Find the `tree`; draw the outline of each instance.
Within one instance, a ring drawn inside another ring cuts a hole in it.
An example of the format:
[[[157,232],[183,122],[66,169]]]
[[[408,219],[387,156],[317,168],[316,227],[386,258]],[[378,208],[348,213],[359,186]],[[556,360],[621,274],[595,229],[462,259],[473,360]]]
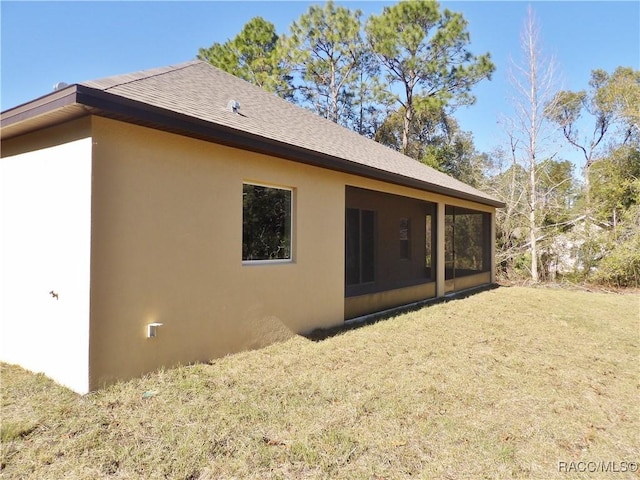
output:
[[[622,143],[627,143],[634,138],[636,142],[640,139],[640,71],[635,71],[631,68],[627,67],[618,67],[608,79],[595,93],[597,103],[602,106],[602,109],[613,113],[613,117],[612,121],[620,124],[622,128],[623,139]]]
[[[197,57],[229,73],[284,97],[291,96],[290,76],[289,72],[282,61],[278,35],[273,24],[260,17],[253,17],[243,28],[237,36],[222,44],[217,42],[207,49],[200,48]]]
[[[470,91],[475,84],[491,75],[495,68],[488,53],[477,58],[466,49],[470,41],[466,20],[459,14],[445,9],[442,13],[436,1],[407,1],[384,8],[382,15],[370,17],[366,25],[367,38],[373,52],[387,71],[386,79],[390,85],[399,84],[401,88],[400,93],[391,92],[402,113],[403,126],[400,151],[404,153],[408,151],[410,131],[416,117],[426,110],[447,106],[452,107],[464,104],[472,104],[475,100]]]
[[[569,236],[574,237],[572,230],[580,217],[575,215],[574,207],[579,192],[573,172],[574,166],[572,162],[565,160],[546,159],[538,163],[536,175],[537,179],[537,202],[538,206],[536,214],[539,234],[536,244],[538,253],[539,277],[543,281],[554,277],[559,273],[559,268],[564,269],[566,261],[561,260],[571,256]]]
[[[619,67],[611,74],[599,69],[592,71],[588,91],[560,91],[554,99],[554,104],[548,108],[547,115],[560,129],[568,143],[582,153],[584,160],[584,243],[581,252],[582,275],[587,278],[608,282],[612,277],[607,275],[607,271],[617,279],[624,271],[625,262],[635,265],[635,260],[625,254],[619,256],[621,239],[628,247],[638,241],[636,237],[627,235],[618,238],[618,232],[629,232],[628,223],[633,223],[628,213],[638,201],[640,161],[639,149],[640,141],[640,114],[638,108],[640,97],[640,72],[627,67]],[[593,121],[593,132],[584,136],[578,128],[578,123],[584,113]],[[603,226],[605,230],[594,236],[593,231]],[[632,277],[638,280],[633,272],[622,284]],[[606,225],[612,225],[611,231],[606,230]],[[598,222],[598,227],[591,225]]]
[[[536,173],[537,181],[537,194],[540,216],[540,223],[542,228],[551,228],[562,227],[571,220],[571,215],[578,193],[576,182],[573,172],[574,166],[572,162],[565,160],[546,159],[538,164]]]
[[[404,150],[404,154],[423,162],[429,146],[441,145],[449,143],[447,139],[453,129],[457,129],[457,124],[451,116],[447,115],[444,107],[436,106],[430,108],[425,108],[416,114],[407,134],[407,141]],[[399,110],[390,111],[375,135],[375,140],[398,151],[403,151],[403,141],[405,110],[402,106]]]
[[[485,179],[484,173],[489,162],[488,155],[479,153],[475,148],[472,133],[459,130],[458,123],[452,120],[448,135],[439,139],[435,143],[427,144],[422,162],[474,187],[481,187]]]
[[[590,91],[559,91],[547,111],[548,118],[558,125],[568,142],[582,153],[585,162],[584,169],[586,207],[588,215],[591,207],[590,169],[603,153],[605,144],[604,140],[613,125],[619,125],[622,131],[617,144],[624,144],[640,137],[640,82],[640,72],[630,68],[618,67],[611,76],[603,70],[597,69],[591,72]],[[582,136],[577,125],[584,112],[593,119],[594,125],[591,135]]]
[[[567,161],[555,160],[556,152],[553,148],[553,136],[556,131],[546,117],[545,113],[554,96],[556,66],[554,60],[545,56],[540,43],[540,30],[533,11],[529,8],[520,37],[520,59],[511,62],[508,79],[511,86],[511,99],[513,114],[502,119],[508,141],[492,155],[493,167],[488,183],[495,195],[506,203],[506,208],[497,211],[497,258],[504,274],[520,276],[527,274],[535,283],[546,277],[553,255],[555,236],[567,228],[571,219],[569,214],[575,202],[575,186],[572,164]]]
[[[484,176],[483,172],[487,162],[485,156],[478,153],[475,148],[472,134],[461,130],[457,122],[452,116],[447,114],[444,108],[426,108],[416,115],[409,132],[408,143],[405,154],[449,175],[473,186],[479,186]],[[400,151],[402,147],[402,138],[404,111],[402,110],[390,112],[375,134],[375,140],[396,150]]]
[[[609,236],[609,240],[605,247],[606,254],[602,256],[597,264],[597,268],[590,272],[590,279],[597,282],[620,287],[640,287],[640,195],[638,195],[634,204],[622,214],[619,227],[615,230],[614,234]]]
[[[620,217],[635,204],[640,202],[640,147],[636,145],[630,145],[626,144],[612,149],[609,154],[594,164],[590,172],[590,181],[592,192],[592,213],[595,219],[601,222],[611,223],[615,229],[619,222]]]
[[[591,76],[590,84],[591,92],[581,91],[577,92],[567,91],[561,91],[556,94],[546,111],[547,117],[559,126],[566,140],[583,154],[584,160],[585,197],[586,215],[590,217],[590,169],[596,159],[598,151],[613,120],[614,116],[612,103],[603,101],[598,92],[606,86],[609,78],[607,73],[602,70],[593,70]],[[581,137],[577,124],[578,120],[585,111],[594,118],[594,128],[590,137]]]
[[[520,163],[528,175],[528,184],[523,188],[527,195],[527,225],[529,233],[530,272],[533,282],[539,281],[538,268],[538,239],[540,235],[539,190],[539,160],[551,158],[553,154],[545,155],[546,141],[550,133],[545,115],[546,109],[553,105],[555,73],[555,61],[544,56],[540,43],[540,30],[533,12],[529,7],[520,39],[522,58],[519,64],[513,61],[509,80],[513,90],[512,104],[514,108],[514,116],[507,121],[509,141],[514,163]]]
[[[497,198],[505,202],[505,207],[496,210],[496,264],[502,276],[509,278],[522,276],[523,267],[529,275],[529,268],[525,264],[526,234],[522,219],[526,217],[527,206],[525,185],[527,184],[527,172],[516,160],[513,149],[498,147],[491,154],[492,163],[490,168],[487,189]],[[526,263],[530,265],[530,259]]]
[[[371,75],[373,67],[361,36],[361,10],[352,11],[344,6],[337,7],[331,0],[323,6],[312,5],[290,28],[290,35],[284,43],[288,61],[294,71],[299,72],[301,83],[295,88],[301,97],[301,103],[308,105],[312,110],[336,123],[348,124],[356,115],[352,109],[359,104],[362,109],[367,100],[362,96],[364,89],[359,88],[365,77]]]
[[[380,80],[379,74],[380,68],[371,52],[367,49],[358,68],[357,79],[350,94],[345,96],[345,104],[343,125],[368,138],[374,138],[378,130],[389,114],[390,95]]]

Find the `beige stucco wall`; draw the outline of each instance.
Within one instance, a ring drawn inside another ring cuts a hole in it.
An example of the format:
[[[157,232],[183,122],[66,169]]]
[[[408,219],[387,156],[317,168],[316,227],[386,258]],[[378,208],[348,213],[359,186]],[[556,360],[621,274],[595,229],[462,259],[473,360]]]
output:
[[[357,309],[370,309],[372,300],[384,308],[435,296],[442,287],[432,284],[376,294],[377,298],[359,298],[345,310],[344,279],[344,233],[345,189],[347,185],[430,201],[494,212],[494,208],[440,195],[296,163],[98,117],[89,117],[2,143],[2,198],[2,359],[46,374],[77,391],[83,392],[164,367],[205,360],[246,349],[255,348],[310,330],[338,325]],[[242,182],[252,182],[294,189],[293,262],[244,266],[241,259],[242,231]],[[160,321],[157,338],[147,338],[147,324]],[[25,203],[24,213],[16,214],[15,202]],[[57,302],[47,295],[51,289],[61,293]]]
[[[90,235],[91,229],[91,141],[88,121],[79,121],[57,127],[28,137],[3,142],[0,168],[0,360],[17,364],[36,372],[43,372],[60,383],[82,393],[88,392]],[[58,295],[57,299],[50,295],[51,290]]]
[[[244,349],[255,348],[295,334],[338,324],[344,319],[344,184],[337,173],[141,127],[93,117],[94,155],[90,357],[92,389],[119,378],[128,378],[164,366],[206,360]],[[242,183],[247,181],[294,188],[294,250],[292,263],[263,265],[242,265]],[[146,338],[146,325],[152,322],[162,322],[156,338]]]
[[[97,388],[118,378],[132,377],[159,367],[206,360],[245,349],[256,348],[296,334],[340,324],[345,316],[344,279],[344,198],[347,185],[489,211],[493,208],[439,195],[313,167],[101,118],[93,117],[94,159],[90,350],[91,388]],[[292,263],[264,265],[243,265],[241,258],[242,230],[242,182],[251,182],[294,188],[294,258]],[[157,338],[146,338],[146,328],[150,322],[162,322]],[[435,295],[431,286],[425,297]]]

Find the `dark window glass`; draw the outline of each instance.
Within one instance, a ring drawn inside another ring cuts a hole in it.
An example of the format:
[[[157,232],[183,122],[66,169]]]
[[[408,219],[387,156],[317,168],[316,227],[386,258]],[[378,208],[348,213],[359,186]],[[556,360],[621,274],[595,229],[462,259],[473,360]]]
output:
[[[456,277],[466,274],[470,274],[483,271],[483,230],[482,213],[464,213],[455,215],[455,235],[454,243],[455,259]]]
[[[357,209],[346,209],[346,281],[347,285],[360,284],[360,211]]]
[[[454,243],[455,236],[455,223],[454,221],[455,217],[453,213],[449,214],[445,214],[445,280],[454,279],[455,253],[455,248],[454,250],[455,242]]]
[[[282,260],[291,259],[292,190],[248,184],[243,184],[243,261],[272,260]]]
[[[361,268],[362,274],[361,283],[373,282],[375,279],[375,224],[374,211],[361,210]]]
[[[490,214],[463,208],[447,206],[445,220],[445,259],[446,267],[445,278],[447,279],[465,276],[490,270],[490,253],[491,241],[490,237],[491,219]]]
[[[375,281],[375,213],[372,211],[349,208],[346,211],[346,227],[345,250],[346,258],[345,273],[347,285],[354,285],[371,282]]]
[[[432,237],[433,226],[432,224],[434,216],[429,214],[427,214],[425,219],[425,267],[427,272],[427,276],[430,278],[433,276],[431,270],[434,265],[433,250],[433,235]]]
[[[399,231],[400,249],[400,260],[410,260],[410,219],[406,218],[401,218],[400,221]]]

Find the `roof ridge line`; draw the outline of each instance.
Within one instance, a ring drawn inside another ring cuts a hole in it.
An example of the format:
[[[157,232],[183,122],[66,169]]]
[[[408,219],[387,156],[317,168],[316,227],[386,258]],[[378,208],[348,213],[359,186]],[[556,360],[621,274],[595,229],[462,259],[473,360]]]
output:
[[[185,69],[193,66],[199,63],[203,63],[203,60],[191,60],[193,61],[186,62],[171,66],[167,67],[159,67],[160,72],[150,75],[145,76],[140,78],[137,78],[113,85],[103,89],[104,92],[125,85],[134,83],[140,81],[161,76],[166,74],[171,73]],[[139,72],[142,73],[143,71]]]

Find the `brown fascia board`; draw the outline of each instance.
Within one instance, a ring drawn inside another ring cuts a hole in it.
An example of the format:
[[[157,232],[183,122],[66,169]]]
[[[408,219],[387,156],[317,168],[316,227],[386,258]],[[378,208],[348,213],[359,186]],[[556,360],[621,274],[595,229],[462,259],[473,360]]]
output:
[[[38,98],[32,101],[15,107],[3,112],[0,118],[0,127],[4,128],[26,120],[32,119],[76,103],[76,97],[77,85],[72,85],[65,88]]]
[[[278,157],[310,165],[356,175],[376,180],[433,192],[496,207],[504,207],[504,203],[451,189],[413,178],[378,169],[300,147],[210,122],[186,115],[81,85],[74,85],[3,113],[2,122],[3,127],[76,103],[84,106],[93,114],[183,135],[224,145]]]

